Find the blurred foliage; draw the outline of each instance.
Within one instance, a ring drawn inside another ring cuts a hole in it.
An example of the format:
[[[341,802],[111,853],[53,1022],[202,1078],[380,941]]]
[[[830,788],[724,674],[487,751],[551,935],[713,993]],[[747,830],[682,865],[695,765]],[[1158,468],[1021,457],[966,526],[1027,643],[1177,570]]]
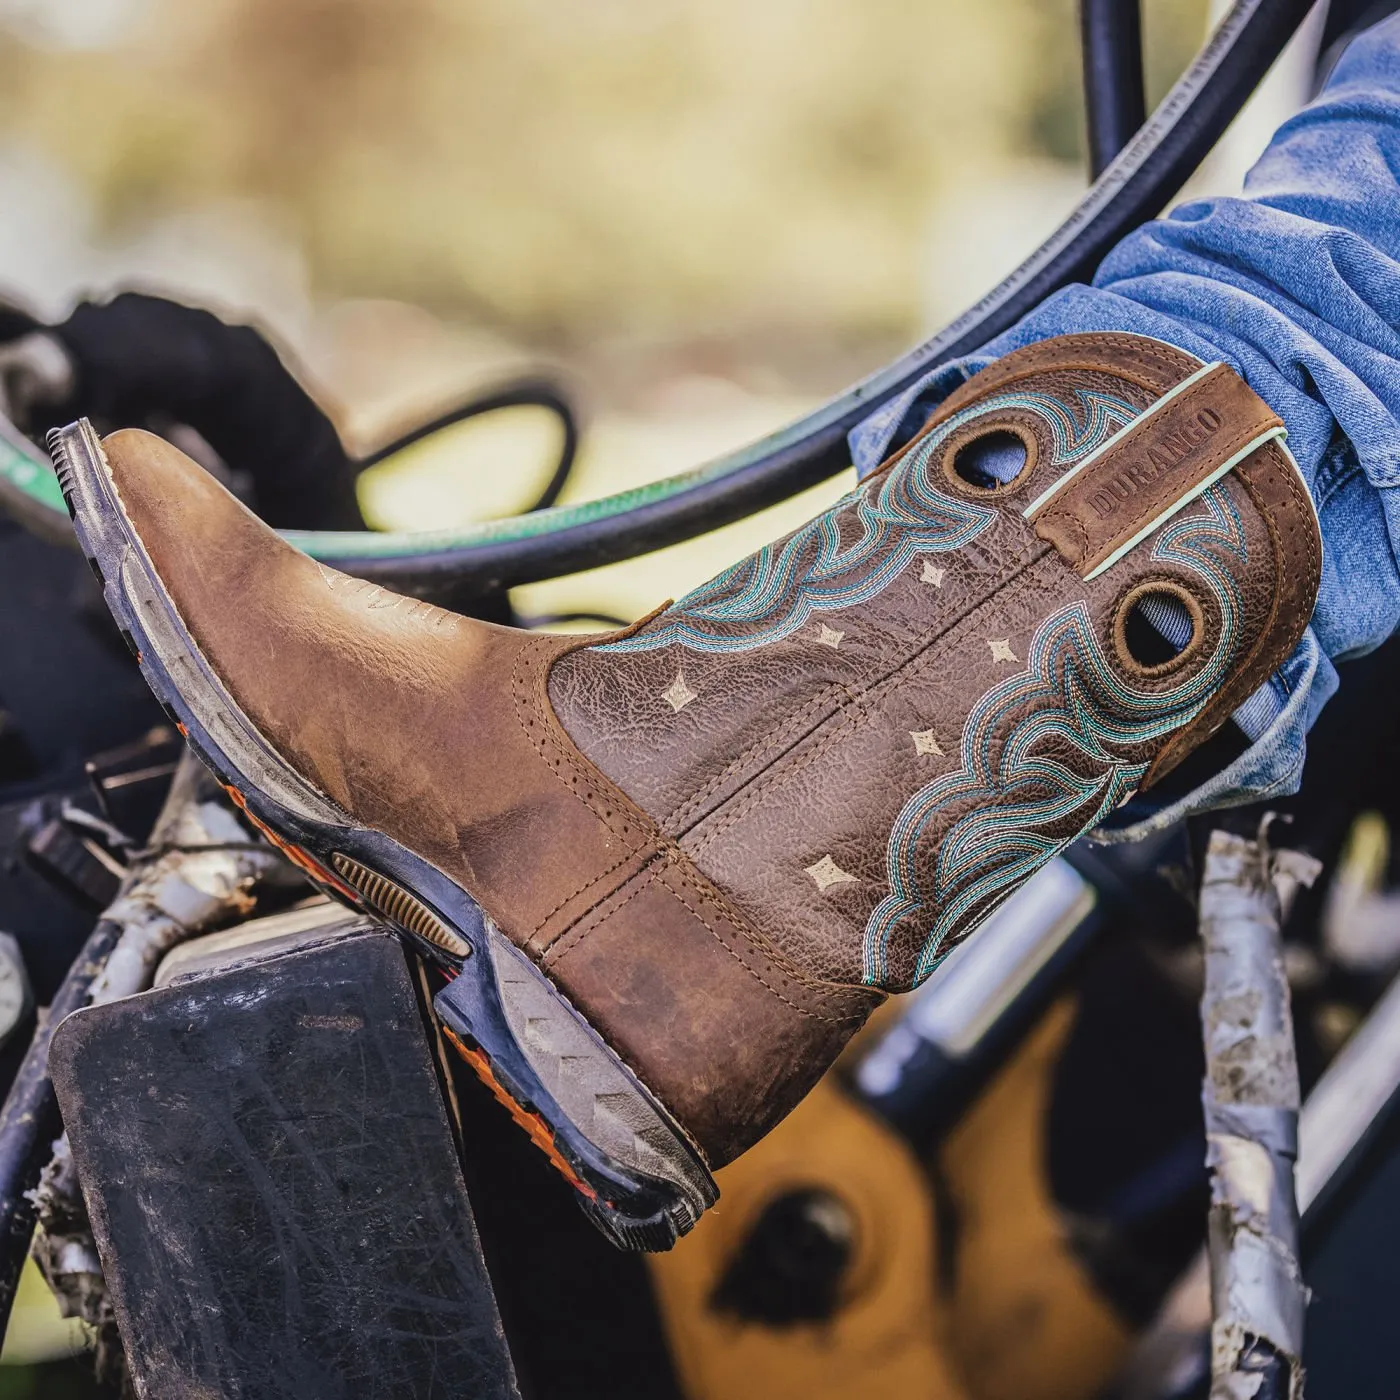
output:
[[[179,209],[231,200],[256,201],[307,255],[317,297],[390,296],[557,344],[616,334],[742,334],[751,327],[842,335],[906,335],[915,320],[923,233],[934,205],[956,199],[959,180],[1007,160],[1035,156],[1075,161],[1080,143],[1077,31],[1073,0],[696,0],[165,0],[146,0],[114,43],[92,52],[40,50],[11,37],[0,43],[0,119],[6,132],[54,155],[92,191],[112,237]],[[1205,0],[1148,0],[1150,70],[1157,93],[1200,43]]]

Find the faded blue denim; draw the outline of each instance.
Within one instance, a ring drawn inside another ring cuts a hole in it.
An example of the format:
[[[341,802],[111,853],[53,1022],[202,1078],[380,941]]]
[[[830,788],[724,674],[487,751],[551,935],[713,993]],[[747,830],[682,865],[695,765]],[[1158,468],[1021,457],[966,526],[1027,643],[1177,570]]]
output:
[[[1351,44],[1318,98],[1281,128],[1246,182],[1244,196],[1188,202],[1125,238],[1103,262],[1092,285],[1067,287],[976,353],[936,372],[853,431],[851,445],[858,471],[867,472],[916,429],[934,404],[978,369],[1013,349],[1062,333],[1119,330],[1154,336],[1205,359],[1229,362],[1279,414],[1318,510],[1324,544],[1322,584],[1312,623],[1301,644],[1271,681],[1235,715],[1252,745],[1214,779],[1156,813],[1140,798],[1123,810],[1135,835],[1194,811],[1288,794],[1298,789],[1308,729],[1339,682],[1332,661],[1373,650],[1400,625],[1400,491],[1400,69],[1400,15],[1379,23]]]

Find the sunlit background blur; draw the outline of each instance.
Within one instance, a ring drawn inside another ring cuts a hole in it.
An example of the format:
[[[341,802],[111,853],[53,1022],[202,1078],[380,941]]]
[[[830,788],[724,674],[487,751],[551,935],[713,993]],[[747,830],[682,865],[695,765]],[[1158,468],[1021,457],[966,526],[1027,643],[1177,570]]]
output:
[[[680,470],[784,423],[935,329],[987,290],[1065,214],[1085,186],[1076,17],[1069,0],[315,0],[0,0],[0,291],[52,319],[83,297],[130,285],[181,296],[268,328],[357,446],[370,447],[410,421],[526,366],[562,371],[586,412],[586,442],[569,497],[589,497]],[[541,484],[553,430],[522,415],[458,432],[365,480],[362,500],[374,525],[401,528],[464,523],[518,510]],[[692,584],[836,495],[840,482],[750,522],[642,561],[520,591],[526,613],[590,607],[629,617]],[[1155,102],[1204,39],[1208,0],[1147,0],[1148,100]],[[1231,193],[1277,119],[1302,97],[1301,77],[1285,72],[1195,187]],[[43,1293],[27,1285],[6,1355],[11,1362],[67,1344]]]

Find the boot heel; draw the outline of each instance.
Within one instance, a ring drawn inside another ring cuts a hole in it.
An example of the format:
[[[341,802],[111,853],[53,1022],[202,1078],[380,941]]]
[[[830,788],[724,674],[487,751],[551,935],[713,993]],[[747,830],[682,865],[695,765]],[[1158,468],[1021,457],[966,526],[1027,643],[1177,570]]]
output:
[[[583,1210],[615,1244],[632,1250],[668,1250],[719,1196],[704,1162],[671,1117],[540,971],[487,921],[486,957],[461,974],[435,998],[434,1009],[463,1056],[527,1132],[574,1184]]]

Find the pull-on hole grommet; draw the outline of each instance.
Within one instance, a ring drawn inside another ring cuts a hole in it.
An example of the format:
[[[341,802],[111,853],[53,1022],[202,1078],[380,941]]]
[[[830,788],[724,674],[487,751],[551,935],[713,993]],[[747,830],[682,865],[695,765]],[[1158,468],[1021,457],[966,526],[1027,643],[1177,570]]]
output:
[[[1037,462],[1038,446],[1034,433],[1019,423],[1001,422],[994,424],[978,424],[949,443],[944,460],[944,470],[951,483],[964,494],[982,497],[1003,494],[1022,483]]]
[[[1131,673],[1145,677],[1164,675],[1186,663],[1201,645],[1205,627],[1204,613],[1199,602],[1187,589],[1172,581],[1157,580],[1136,585],[1123,596],[1115,613],[1113,639],[1120,661]]]

